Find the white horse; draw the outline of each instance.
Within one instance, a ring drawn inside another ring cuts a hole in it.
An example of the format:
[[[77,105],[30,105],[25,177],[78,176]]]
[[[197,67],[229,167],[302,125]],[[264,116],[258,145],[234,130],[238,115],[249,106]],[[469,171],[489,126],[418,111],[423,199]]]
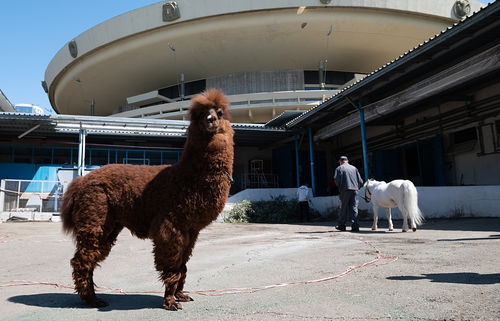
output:
[[[377,230],[378,214],[379,207],[385,208],[389,225],[389,231],[393,231],[393,225],[391,215],[391,208],[398,207],[403,215],[403,224],[402,231],[407,233],[408,227],[408,217],[410,220],[412,229],[415,233],[417,226],[423,223],[423,216],[418,206],[418,196],[417,191],[413,183],[408,180],[394,180],[388,183],[371,179],[369,179],[364,183],[365,193],[365,200],[368,202],[372,201],[373,213],[373,223],[372,230]]]

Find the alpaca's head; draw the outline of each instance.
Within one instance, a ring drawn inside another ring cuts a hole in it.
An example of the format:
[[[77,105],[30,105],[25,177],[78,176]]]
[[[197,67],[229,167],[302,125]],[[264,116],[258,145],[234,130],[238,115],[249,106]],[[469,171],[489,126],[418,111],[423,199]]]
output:
[[[222,92],[214,89],[210,89],[193,97],[190,109],[190,118],[192,123],[193,123],[202,131],[210,133],[226,132],[229,127],[230,129],[229,116],[229,102]]]

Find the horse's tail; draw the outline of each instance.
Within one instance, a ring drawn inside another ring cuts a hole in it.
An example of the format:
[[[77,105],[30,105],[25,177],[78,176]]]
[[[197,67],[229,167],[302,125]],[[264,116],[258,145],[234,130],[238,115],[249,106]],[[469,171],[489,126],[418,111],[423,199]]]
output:
[[[78,188],[81,177],[76,177],[70,184],[65,192],[63,196],[61,208],[61,218],[63,225],[63,231],[67,233],[73,233],[75,228],[75,224],[73,218],[73,213],[75,205],[74,198]]]
[[[416,225],[421,225],[424,220],[423,215],[418,206],[418,196],[417,189],[411,181],[406,180],[402,185],[403,192],[403,206],[408,214],[410,219],[414,221]]]

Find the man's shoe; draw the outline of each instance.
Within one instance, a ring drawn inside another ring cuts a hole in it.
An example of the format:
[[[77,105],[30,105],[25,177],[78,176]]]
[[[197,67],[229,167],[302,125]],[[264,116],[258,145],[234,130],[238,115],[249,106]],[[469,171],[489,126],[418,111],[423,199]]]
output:
[[[340,231],[346,231],[346,227],[344,226],[335,226],[335,230],[336,229]]]
[[[351,227],[351,232],[359,232],[360,231],[359,227],[353,227],[352,229]]]

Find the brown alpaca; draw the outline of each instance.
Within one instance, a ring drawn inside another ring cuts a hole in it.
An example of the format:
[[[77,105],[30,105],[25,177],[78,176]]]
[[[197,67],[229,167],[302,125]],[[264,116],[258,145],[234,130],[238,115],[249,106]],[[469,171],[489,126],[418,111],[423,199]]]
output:
[[[233,130],[228,119],[228,101],[220,91],[209,90],[192,98],[190,113],[191,122],[188,129],[188,136],[180,163],[165,166],[107,165],[73,181],[64,195],[61,214],[65,231],[73,234],[76,241],[76,252],[71,261],[76,291],[85,302],[94,307],[108,306],[106,302],[96,297],[93,279],[94,268],[107,257],[121,230],[126,227],[136,236],[142,239],[148,238],[152,239],[154,246],[155,265],[165,286],[164,308],[168,310],[177,310],[182,308],[180,302],[193,301],[183,291],[186,275],[186,264],[190,257],[200,231],[214,220],[223,209],[229,193],[233,162]]]

